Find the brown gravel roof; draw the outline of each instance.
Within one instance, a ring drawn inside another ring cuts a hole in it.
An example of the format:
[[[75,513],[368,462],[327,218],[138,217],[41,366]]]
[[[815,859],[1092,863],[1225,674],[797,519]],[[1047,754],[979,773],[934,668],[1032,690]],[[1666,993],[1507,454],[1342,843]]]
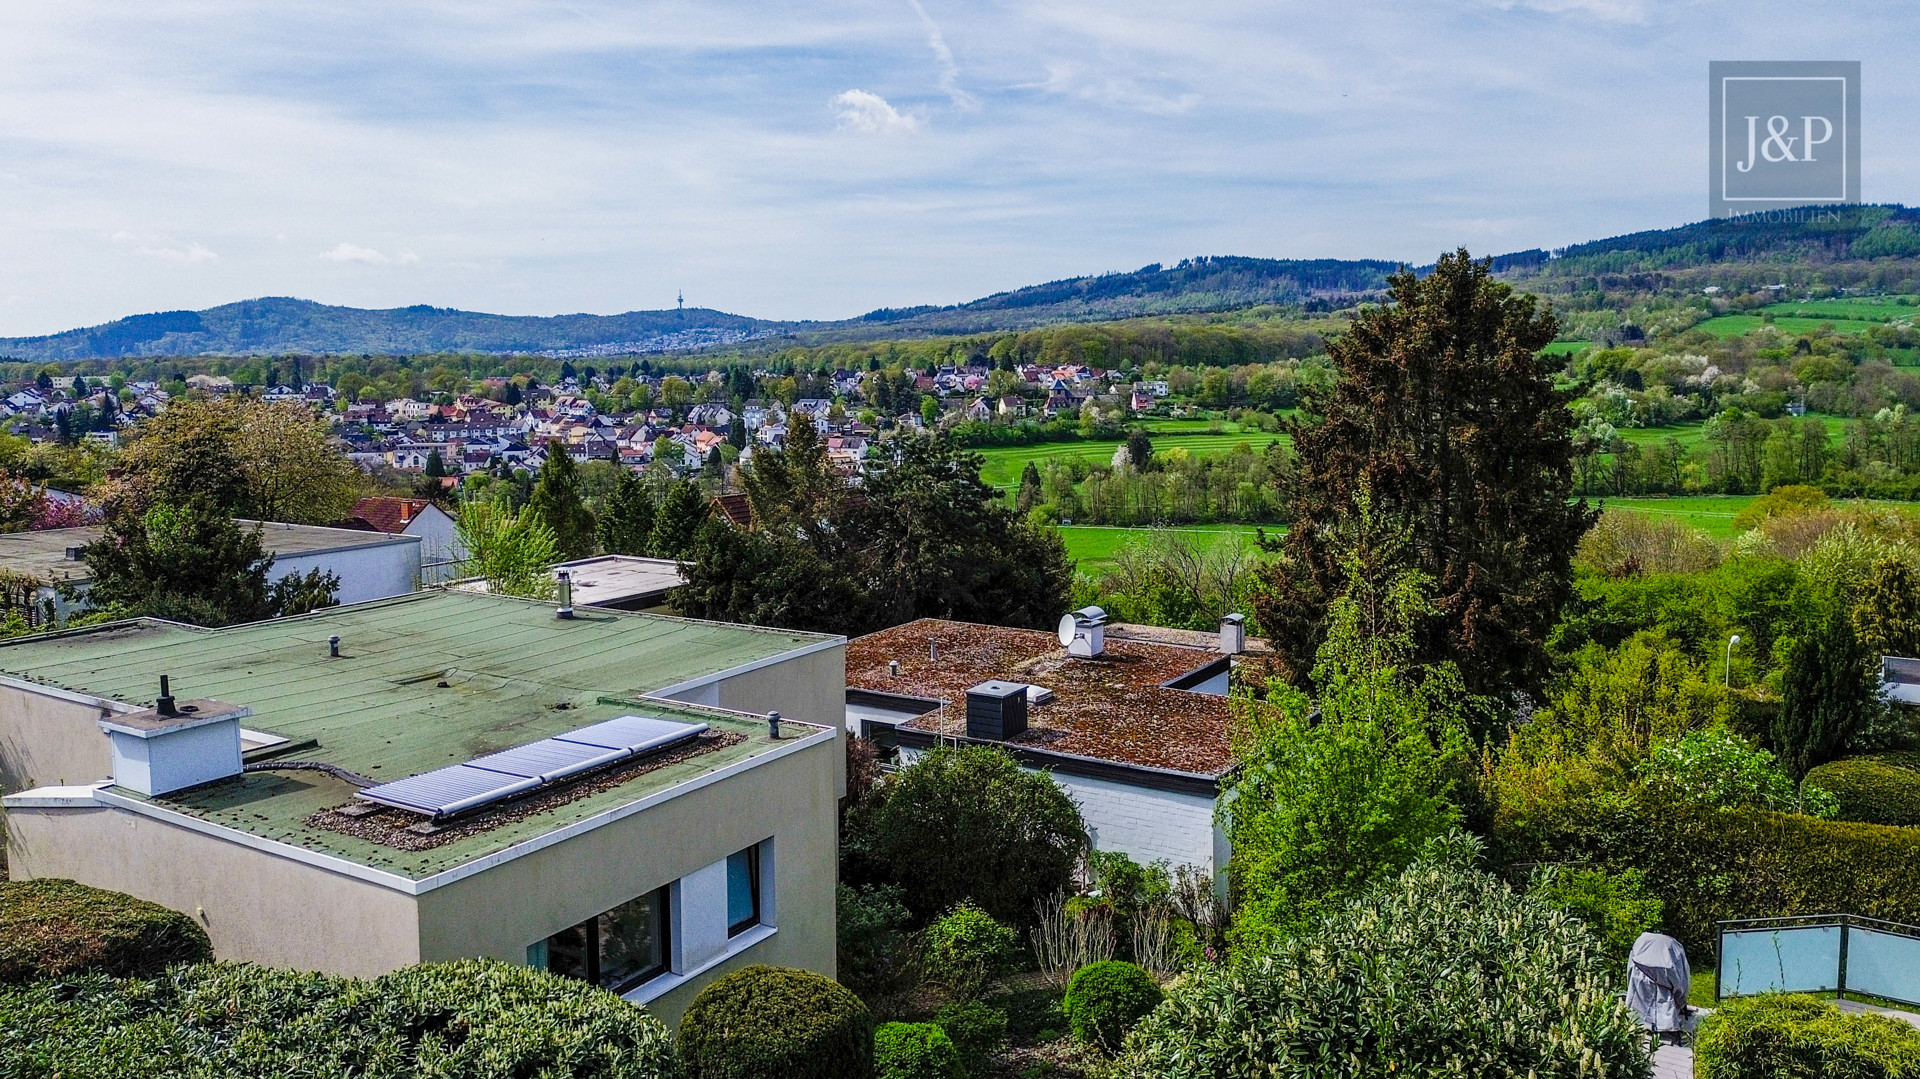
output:
[[[926,618],[852,640],[847,651],[848,686],[878,692],[950,700],[946,719],[950,731],[964,730],[965,689],[991,679],[1026,682],[1054,691],[1053,701],[1029,707],[1029,729],[1010,743],[1100,759],[1206,775],[1223,774],[1232,764],[1227,698],[1161,686],[1221,658],[1218,652],[1108,637],[1104,655],[1094,659],[1072,659],[1051,632],[996,627]],[[939,730],[938,712],[905,724],[913,729]],[[900,662],[900,676],[889,675],[889,660]]]

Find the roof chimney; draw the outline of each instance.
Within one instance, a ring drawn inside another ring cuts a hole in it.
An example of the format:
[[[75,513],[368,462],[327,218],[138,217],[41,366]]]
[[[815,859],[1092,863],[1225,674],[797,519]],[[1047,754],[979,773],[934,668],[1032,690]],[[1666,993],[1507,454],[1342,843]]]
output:
[[[176,706],[165,684],[155,708],[124,714],[114,714],[98,722],[111,741],[113,783],[148,796],[156,796],[243,773],[240,720],[252,714],[249,708],[213,700],[197,700]]]
[[[557,574],[558,590],[558,608],[556,612],[556,618],[563,619],[571,619],[575,616],[572,604],[572,585],[570,571],[562,568]]]
[[[1229,613],[1222,617],[1220,624],[1218,651],[1228,655],[1236,655],[1245,652],[1245,617],[1238,613]]]
[[[1027,730],[1027,686],[1021,683],[993,680],[969,688],[966,692],[966,731],[969,738],[983,740],[1003,741]]]
[[[1104,654],[1104,626],[1107,615],[1101,607],[1089,606],[1064,615],[1058,627],[1058,638],[1063,647],[1067,648],[1070,656],[1081,658],[1092,658]]]

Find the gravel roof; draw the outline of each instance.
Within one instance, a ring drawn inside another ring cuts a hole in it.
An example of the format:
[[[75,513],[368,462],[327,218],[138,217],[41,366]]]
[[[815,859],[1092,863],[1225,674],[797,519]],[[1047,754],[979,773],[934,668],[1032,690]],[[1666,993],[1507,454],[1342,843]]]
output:
[[[966,688],[993,679],[1030,683],[1054,691],[1051,702],[1029,706],[1028,731],[1008,741],[1013,744],[1129,764],[1213,776],[1225,772],[1232,764],[1227,697],[1167,688],[1162,685],[1224,658],[1217,651],[1107,637],[1104,655],[1091,659],[1071,658],[1053,633],[924,618],[856,639],[847,646],[847,680],[850,687],[885,693],[950,701],[944,717],[949,732],[964,729]],[[910,729],[940,731],[943,716],[940,710],[905,724]],[[899,661],[901,674],[892,677],[888,661]]]

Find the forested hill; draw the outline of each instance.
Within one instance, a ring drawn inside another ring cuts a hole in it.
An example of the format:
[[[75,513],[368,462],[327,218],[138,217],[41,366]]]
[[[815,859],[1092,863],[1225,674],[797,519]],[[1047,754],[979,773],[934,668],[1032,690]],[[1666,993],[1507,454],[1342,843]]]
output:
[[[513,352],[579,351],[583,354],[673,351],[734,342],[791,331],[795,324],[767,321],[705,309],[637,311],[617,315],[505,316],[418,305],[404,308],[373,310],[325,305],[295,298],[260,298],[198,311],[178,311],[132,316],[97,326],[46,336],[0,340],[0,354],[39,361],[139,355],[241,354],[274,352],[407,354],[442,351]]]
[[[883,309],[840,322],[775,322],[705,309],[637,311],[617,315],[505,316],[422,306],[380,310],[337,307],[291,298],[256,299],[203,310],[148,314],[43,337],[0,339],[0,357],[57,360],[121,356],[271,353],[415,353],[445,351],[587,355],[684,351],[771,337],[815,343],[1026,329],[1053,324],[1282,305],[1330,308],[1378,294],[1397,264],[1381,260],[1279,260],[1242,257],[1203,257],[1131,271],[1065,279],[1006,291],[960,305]],[[1770,284],[1823,284],[1899,292],[1920,291],[1920,211],[1890,204],[1798,214],[1809,219],[1780,222],[1705,222],[1593,241],[1551,252],[1536,249],[1495,256],[1496,272],[1530,290],[1580,301],[1574,307],[1625,307],[1659,293],[1712,284],[1734,292]]]

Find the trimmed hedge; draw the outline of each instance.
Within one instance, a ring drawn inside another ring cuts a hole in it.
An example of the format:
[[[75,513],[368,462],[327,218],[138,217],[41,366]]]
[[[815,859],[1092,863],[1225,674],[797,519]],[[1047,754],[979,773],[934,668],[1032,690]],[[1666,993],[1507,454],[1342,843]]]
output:
[[[1920,755],[1905,750],[1850,757],[1826,763],[1810,770],[1805,779],[1805,785],[1832,793],[1838,805],[1838,818],[1845,821],[1903,826],[1920,825]]]
[[[935,1013],[933,1021],[945,1031],[959,1053],[962,1066],[970,1076],[984,1075],[989,1065],[991,1053],[1006,1041],[1009,1017],[1006,1012],[975,1000],[946,1004]]]
[[[1920,834],[1918,829],[1826,820],[1748,808],[1718,809],[1638,791],[1580,796],[1538,810],[1524,821],[1496,818],[1492,840],[1501,862],[1585,861],[1611,870],[1644,869],[1648,888],[1662,900],[1664,931],[1680,940],[1698,961],[1715,953],[1715,920],[1836,912],[1840,911],[1911,924],[1920,923]]]
[[[410,968],[369,981],[227,962],[177,966],[155,979],[118,981],[94,972],[0,991],[0,1074],[78,1079],[253,1079],[260,1076],[354,1076],[358,1079],[489,1079],[505,1075],[552,1079],[671,1079],[675,1074],[671,1038],[663,1023],[612,993],[528,967],[478,959]]]
[[[0,882],[0,984],[17,984],[44,978],[56,978],[92,971],[120,978],[155,976],[174,964],[210,961],[214,957],[207,932],[187,915],[147,901],[61,878]]]
[[[1728,999],[1703,1021],[1695,1037],[1695,1079],[1833,1079],[1837,1077],[1872,1077],[1876,1079],[1920,1079],[1920,1031],[1903,1021],[1884,1016],[1848,1014],[1828,1002],[1801,995],[1767,995]]]
[[[875,1032],[874,1064],[876,1079],[965,1079],[965,1073],[955,1046],[940,1026],[930,1023],[891,1022],[881,1025]]]
[[[678,1038],[686,1079],[866,1079],[873,1073],[874,1023],[868,1008],[851,991],[820,975],[799,969],[752,965],[722,977],[703,989],[682,1017]]]
[[[924,952],[923,969],[929,979],[948,988],[960,997],[974,996],[1008,968],[1017,945],[1017,936],[1011,928],[1001,924],[977,906],[963,901],[953,907],[927,927],[922,934]]]
[[[1070,980],[1062,1006],[1075,1037],[1083,1043],[1112,1052],[1118,1049],[1127,1033],[1165,998],[1162,990],[1146,971],[1134,964],[1109,959],[1079,969]]]

